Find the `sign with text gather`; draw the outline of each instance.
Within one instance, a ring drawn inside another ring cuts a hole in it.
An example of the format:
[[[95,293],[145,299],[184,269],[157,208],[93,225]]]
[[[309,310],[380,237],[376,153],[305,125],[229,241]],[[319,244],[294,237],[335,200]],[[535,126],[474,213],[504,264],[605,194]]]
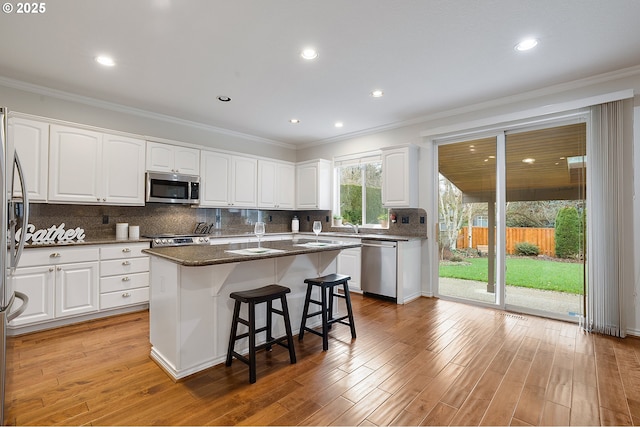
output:
[[[61,223],[59,226],[53,225],[49,228],[36,230],[35,226],[32,224],[28,224],[25,239],[26,243],[39,244],[61,242],[69,242],[73,240],[83,241],[85,237],[84,229],[77,227],[74,229],[65,229],[65,223]],[[16,233],[15,237],[16,241],[20,240],[23,229],[21,227]]]

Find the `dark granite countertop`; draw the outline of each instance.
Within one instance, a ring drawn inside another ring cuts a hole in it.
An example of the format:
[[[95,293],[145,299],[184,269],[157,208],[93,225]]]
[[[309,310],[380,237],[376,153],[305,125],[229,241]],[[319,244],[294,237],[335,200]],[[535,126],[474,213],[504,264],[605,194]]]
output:
[[[276,251],[260,253],[252,253],[246,250],[257,250],[257,243],[246,243],[215,245],[202,245],[171,247],[162,247],[142,250],[147,254],[156,256],[184,266],[203,266],[247,261],[296,255],[360,247],[360,243],[345,242],[329,239],[320,239],[319,243],[327,246],[315,246],[316,240],[312,238],[304,238],[300,235],[292,240],[270,241],[262,243],[262,250],[271,249]],[[230,251],[238,251],[242,253],[228,252]]]

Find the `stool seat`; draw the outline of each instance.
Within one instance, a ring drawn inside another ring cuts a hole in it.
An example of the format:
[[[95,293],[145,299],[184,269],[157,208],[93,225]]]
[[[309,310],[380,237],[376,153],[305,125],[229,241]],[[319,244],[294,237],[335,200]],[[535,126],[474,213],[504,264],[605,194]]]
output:
[[[246,303],[252,302],[256,303],[260,303],[278,298],[292,291],[287,287],[275,284],[271,284],[260,288],[250,290],[234,292],[230,293],[230,297],[236,300]]]
[[[260,288],[244,291],[232,292],[230,296],[235,302],[226,362],[226,366],[231,366],[233,357],[249,365],[249,375],[250,383],[256,383],[256,352],[261,349],[271,350],[273,344],[277,344],[289,349],[290,364],[296,363],[296,358],[286,296],[290,289],[280,285],[272,284]],[[272,317],[274,313],[283,316],[286,335],[280,338],[272,338]],[[261,303],[267,303],[266,318],[266,326],[256,329],[255,312],[255,306]],[[235,351],[235,342],[244,338],[249,338],[249,354],[247,358]],[[256,334],[266,331],[266,342],[256,347]],[[248,303],[248,319],[240,318],[240,308],[242,303]],[[248,327],[248,332],[240,334],[237,333],[239,323]],[[280,300],[282,309],[279,310],[273,307],[273,300]]]
[[[346,281],[351,280],[350,276],[339,274],[331,274],[315,278],[305,279],[305,283],[316,285],[325,286],[325,287],[330,286],[334,286],[339,285]]]
[[[321,277],[304,279],[307,284],[307,289],[303,311],[302,320],[299,335],[299,340],[302,341],[305,331],[321,336],[323,340],[323,351],[328,351],[328,333],[332,324],[339,323],[350,327],[352,339],[356,339],[356,333],[353,313],[348,284],[352,277],[340,274],[330,274]],[[345,299],[347,314],[336,318],[333,317],[334,297]],[[321,314],[322,324],[322,331],[320,332],[306,326],[307,319]],[[320,301],[312,299],[311,294],[314,286],[319,287],[321,297]],[[309,304],[315,304],[321,306],[319,311],[309,313]],[[343,286],[343,295],[334,292],[336,286]]]

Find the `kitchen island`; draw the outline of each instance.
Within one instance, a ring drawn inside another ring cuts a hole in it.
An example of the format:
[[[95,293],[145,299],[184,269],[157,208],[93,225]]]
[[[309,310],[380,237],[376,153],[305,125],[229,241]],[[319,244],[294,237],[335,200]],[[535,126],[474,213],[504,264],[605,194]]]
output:
[[[228,297],[231,292],[252,289],[274,283],[289,287],[291,292],[287,297],[293,332],[297,334],[300,324],[306,288],[304,279],[337,272],[336,257],[342,249],[359,247],[361,243],[345,242],[337,240],[320,240],[296,237],[292,240],[264,242],[259,249],[256,243],[246,243],[222,245],[206,245],[152,248],[143,251],[150,255],[150,328],[151,356],[175,381],[225,361],[234,302]],[[284,336],[283,320],[277,316],[274,320],[274,336]],[[258,324],[265,324],[265,307],[257,306],[256,317]],[[249,343],[247,339],[236,343],[240,353],[246,352]],[[258,342],[265,339],[261,333]],[[312,327],[320,323],[319,317]]]

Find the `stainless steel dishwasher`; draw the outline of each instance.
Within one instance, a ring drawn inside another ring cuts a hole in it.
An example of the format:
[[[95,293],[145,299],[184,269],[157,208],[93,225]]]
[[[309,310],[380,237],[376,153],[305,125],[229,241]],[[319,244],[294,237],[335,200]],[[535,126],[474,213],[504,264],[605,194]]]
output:
[[[372,294],[390,299],[396,300],[397,296],[397,242],[393,241],[369,240],[363,239],[361,250],[362,257],[361,270],[361,289],[366,294]]]

